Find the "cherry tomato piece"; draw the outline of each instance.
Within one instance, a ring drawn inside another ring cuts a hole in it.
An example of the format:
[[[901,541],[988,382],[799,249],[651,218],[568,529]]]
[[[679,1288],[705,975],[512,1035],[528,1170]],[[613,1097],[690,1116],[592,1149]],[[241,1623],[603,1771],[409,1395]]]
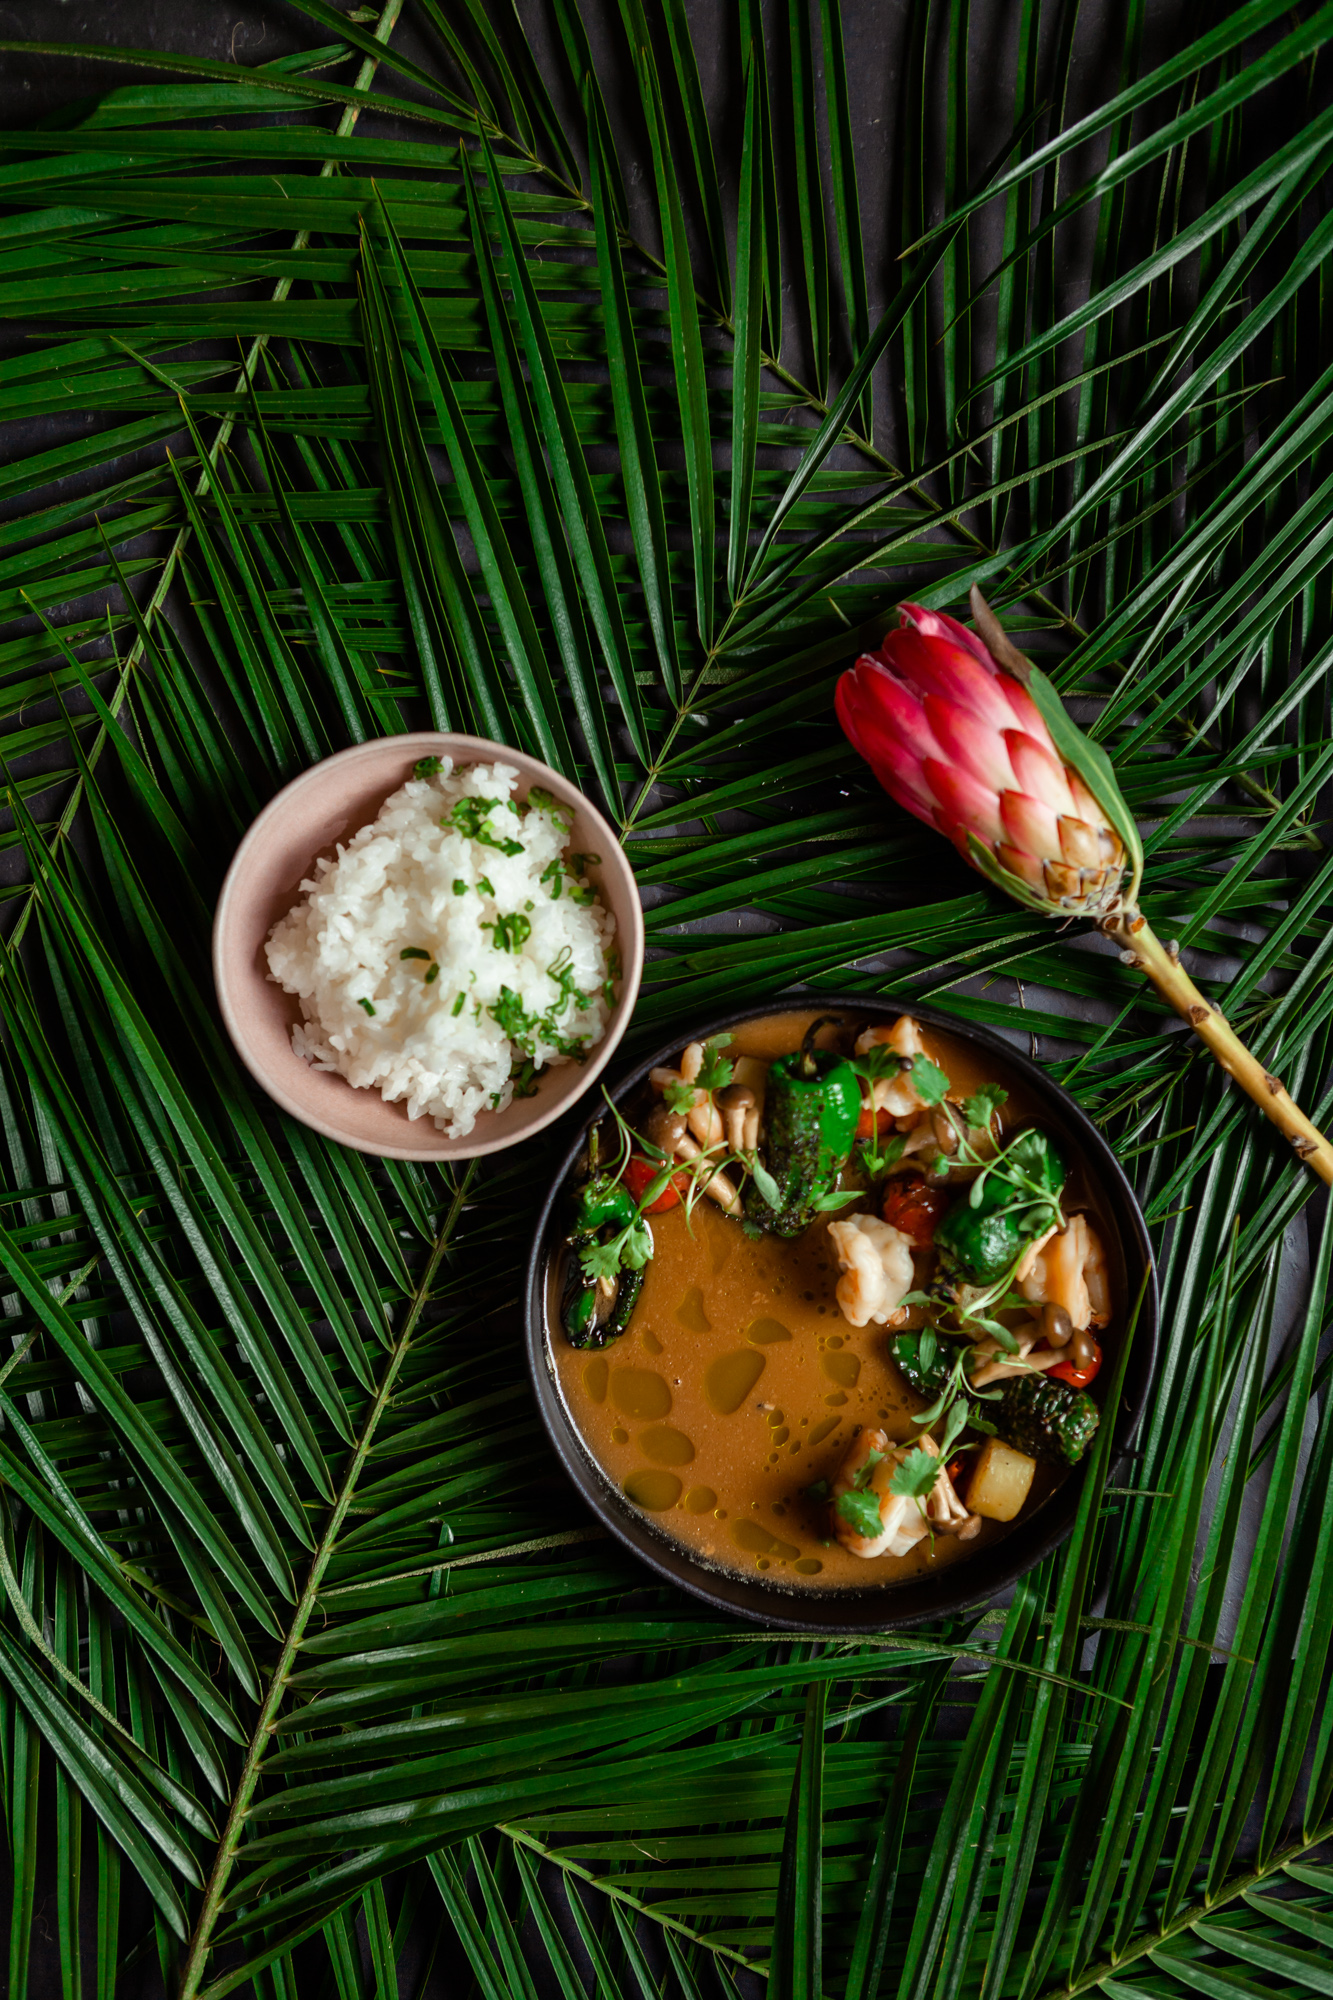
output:
[[[933,1243],[935,1230],[948,1205],[948,1197],[943,1189],[931,1188],[920,1174],[910,1174],[889,1180],[886,1188],[882,1213],[884,1221],[897,1229],[919,1248],[929,1247]]]
[[[624,1186],[636,1202],[640,1202],[644,1193],[661,1171],[661,1163],[635,1153],[629,1159],[622,1178]],[[680,1204],[683,1191],[688,1187],[689,1175],[683,1172],[675,1175],[665,1186],[660,1194],[643,1212],[649,1215],[664,1213]]]
[[[859,1140],[877,1139],[892,1132],[894,1128],[894,1116],[886,1109],[873,1110],[866,1105],[861,1111],[856,1128],[855,1137]]]
[[[1097,1375],[1102,1364],[1102,1353],[1098,1343],[1090,1341],[1093,1352],[1092,1359],[1080,1368],[1073,1360],[1062,1362],[1046,1371],[1049,1376],[1078,1389],[1086,1387]]]

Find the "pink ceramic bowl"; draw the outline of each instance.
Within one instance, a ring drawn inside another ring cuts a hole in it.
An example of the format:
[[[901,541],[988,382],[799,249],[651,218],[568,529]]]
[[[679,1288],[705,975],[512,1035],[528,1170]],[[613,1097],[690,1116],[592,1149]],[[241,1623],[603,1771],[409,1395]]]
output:
[[[242,1059],[258,1083],[286,1112],[326,1137],[375,1156],[423,1160],[470,1158],[516,1145],[556,1119],[594,1085],[627,1029],[638,992],[644,956],[644,926],[636,882],[616,835],[602,815],[563,777],[524,753],[481,738],[425,731],[374,740],[338,753],[297,777],[261,811],[238,847],[219,897],[213,932],[214,975],[222,1018]],[[520,799],[534,783],[545,787],[574,813],[571,848],[602,857],[587,870],[603,904],[615,915],[623,971],[606,1034],[584,1064],[568,1063],[541,1072],[536,1096],[514,1100],[505,1111],[481,1114],[467,1138],[447,1139],[428,1116],[411,1121],[402,1105],[386,1103],[377,1091],[354,1088],[337,1074],[316,1070],[293,1052],[290,1028],[301,1019],[299,1001],[271,980],[263,947],[274,924],[295,904],[317,858],[374,819],[385,799],[407,779],[416,760],[446,754],[457,764],[502,761],[518,769]]]

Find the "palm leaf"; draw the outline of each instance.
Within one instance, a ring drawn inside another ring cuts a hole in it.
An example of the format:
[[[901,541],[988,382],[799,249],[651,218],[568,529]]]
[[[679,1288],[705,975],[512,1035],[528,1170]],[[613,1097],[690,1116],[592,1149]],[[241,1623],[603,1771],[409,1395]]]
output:
[[[1333,9],[1254,0],[1219,19],[1116,19],[1095,59],[1077,10],[1020,9],[1011,78],[987,77],[988,164],[965,44],[992,25],[980,5],[912,9],[896,59],[894,282],[873,326],[874,216],[857,192],[850,8],[745,4],[733,99],[712,101],[693,9],[623,7],[647,151],[622,142],[607,50],[570,0],[554,8],[564,79],[500,0],[422,7],[424,34],[299,0],[324,48],[252,70],[164,52],[87,49],[145,72],[63,124],[1,132],[0,315],[43,324],[0,368],[0,413],[88,418],[0,472],[0,667],[7,703],[0,1242],[12,1346],[1,1382],[0,1732],[11,1856],[10,1991],[34,1991],[33,1927],[51,1896],[64,1992],[102,1995],[149,1960],[181,1994],[337,1992],[392,1991],[410,1962],[467,1963],[483,1994],[703,1995],[754,1975],[813,1996],[1327,1991],[1330,1806],[1327,1227],[1287,1299],[1311,1190],[1118,964],[999,904],[852,770],[829,713],[834,676],[906,597],[958,611],[980,577],[1111,755],[1147,836],[1151,920],[1182,940],[1201,982],[1326,1121],[1331,874],[1322,820],[1333,609],[1327,482],[1333,382],[1323,362],[1328,116],[1318,67]],[[634,1035],[658,1041],[712,1007],[794,986],[888,992],[1054,1041],[1054,1067],[1121,1149],[1163,1250],[1162,1357],[1137,1455],[1087,1481],[1077,1535],[998,1613],[894,1641],[804,1646],[728,1625],[645,1580],[577,1511],[552,1469],[523,1386],[511,1272],[545,1150],[458,1174],[346,1155],[260,1105],[216,1029],[207,992],[208,904],[232,841],[274,788],[329,747],[435,719],[525,744],[598,789],[625,830],[655,944]],[[792,90],[773,89],[765,36],[792,52]],[[625,189],[644,187],[657,231],[635,237]],[[1304,93],[1301,120],[1267,118],[1270,90]],[[723,127],[743,134],[734,211]]]

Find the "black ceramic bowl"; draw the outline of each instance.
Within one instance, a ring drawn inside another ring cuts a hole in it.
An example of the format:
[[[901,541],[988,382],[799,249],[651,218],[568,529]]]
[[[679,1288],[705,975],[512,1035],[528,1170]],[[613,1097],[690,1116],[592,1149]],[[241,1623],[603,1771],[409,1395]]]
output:
[[[586,1448],[563,1402],[551,1353],[557,1272],[567,1220],[566,1187],[596,1114],[592,1114],[566,1155],[540,1213],[528,1267],[526,1295],[527,1348],[539,1410],[561,1463],[596,1517],[658,1576],[727,1613],[780,1629],[817,1633],[883,1630],[928,1622],[985,1602],[1052,1553],[1073,1531],[1086,1460],[1031,1517],[979,1555],[910,1581],[831,1590],[786,1587],[707,1565],[655,1526],[651,1517],[630,1503]],[[787,995],[709,1021],[682,1034],[623,1076],[611,1094],[618,1104],[632,1095],[655,1065],[669,1064],[689,1039],[703,1039],[756,1019],[787,1011],[846,1011],[864,1020],[892,1020],[909,1010],[914,1018],[982,1050],[999,1075],[1023,1084],[1040,1106],[1040,1115],[1072,1157],[1080,1154],[1102,1197],[1118,1241],[1109,1245],[1121,1300],[1129,1303],[1145,1292],[1114,1424],[1114,1459],[1130,1448],[1146,1399],[1155,1361],[1158,1307],[1156,1279],[1146,1226],[1129,1182],[1097,1128],[1050,1076],[997,1035],[927,1007],[854,995]]]

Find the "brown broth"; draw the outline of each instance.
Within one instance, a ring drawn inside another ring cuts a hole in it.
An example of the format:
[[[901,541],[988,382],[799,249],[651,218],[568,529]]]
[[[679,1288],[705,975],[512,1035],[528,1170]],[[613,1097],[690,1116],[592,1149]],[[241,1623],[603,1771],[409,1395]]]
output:
[[[856,1558],[833,1539],[826,1505],[807,1497],[805,1488],[833,1477],[856,1432],[873,1425],[902,1440],[923,1402],[907,1385],[888,1354],[892,1328],[849,1326],[835,1302],[838,1263],[823,1219],[798,1239],[751,1238],[705,1198],[688,1223],[682,1206],[652,1219],[656,1247],[629,1329],[597,1354],[573,1349],[559,1330],[553,1273],[550,1347],[566,1408],[593,1459],[659,1529],[706,1563],[788,1588],[848,1589],[906,1581],[993,1547],[1014,1525],[986,1521],[970,1544],[942,1535],[924,1539],[904,1557]],[[1001,1079],[1011,1093],[1001,1116],[1006,1129],[1040,1120],[1039,1107],[1008,1071],[998,1076],[958,1037],[924,1028],[926,1051],[965,1093]],[[769,1060],[797,1046],[814,1012],[768,1016],[737,1029],[729,1053]],[[1094,1213],[1110,1253],[1114,1234],[1078,1163],[1071,1160],[1065,1201]],[[1022,1520],[1058,1488],[1065,1474],[1040,1464]]]

